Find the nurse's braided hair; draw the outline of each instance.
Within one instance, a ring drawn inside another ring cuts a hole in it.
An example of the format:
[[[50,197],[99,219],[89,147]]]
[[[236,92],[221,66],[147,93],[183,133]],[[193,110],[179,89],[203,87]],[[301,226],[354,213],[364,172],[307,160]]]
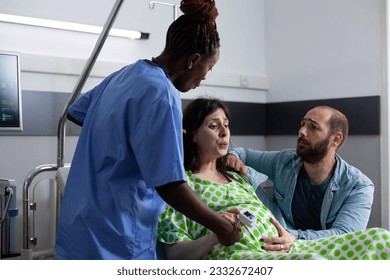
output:
[[[199,53],[203,55],[209,56],[214,54],[216,49],[220,47],[220,40],[215,20],[218,15],[218,11],[213,0],[182,0],[180,4],[180,8],[183,14],[172,23],[167,31],[165,48],[163,53],[171,53],[177,56],[186,55],[190,55],[194,53]]]

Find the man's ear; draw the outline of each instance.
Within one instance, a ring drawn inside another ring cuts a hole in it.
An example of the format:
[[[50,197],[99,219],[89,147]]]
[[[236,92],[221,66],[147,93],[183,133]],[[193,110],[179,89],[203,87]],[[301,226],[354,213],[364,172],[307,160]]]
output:
[[[341,144],[343,140],[343,134],[340,132],[335,132],[337,133],[333,134],[331,144],[332,146],[337,148],[340,147]]]

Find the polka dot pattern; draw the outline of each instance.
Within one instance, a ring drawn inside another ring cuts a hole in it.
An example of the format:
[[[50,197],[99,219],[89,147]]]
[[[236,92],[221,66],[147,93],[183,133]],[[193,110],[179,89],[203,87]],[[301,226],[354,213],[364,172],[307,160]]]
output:
[[[278,237],[277,231],[270,221],[272,214],[257,197],[248,181],[235,173],[231,173],[236,179],[227,184],[220,184],[201,179],[187,171],[187,183],[206,204],[217,212],[224,211],[234,208],[239,208],[242,212],[248,210],[256,216],[255,226],[250,228],[246,226],[242,227],[243,237],[239,243],[228,247],[218,244],[211,249],[205,259],[233,259],[283,260],[306,259],[326,259],[331,260],[354,259],[390,259],[390,234],[387,230],[380,228],[373,228],[362,231],[313,240],[297,240],[291,247],[289,253],[270,253],[261,248],[264,244],[261,240],[261,236]],[[210,233],[208,229],[184,216],[179,212],[167,205],[165,211],[160,217],[158,235],[159,241],[170,244],[188,240],[193,240]]]

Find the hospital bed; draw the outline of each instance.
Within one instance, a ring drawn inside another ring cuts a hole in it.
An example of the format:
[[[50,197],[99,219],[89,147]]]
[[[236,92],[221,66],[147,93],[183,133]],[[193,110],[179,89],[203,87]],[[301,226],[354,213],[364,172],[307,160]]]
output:
[[[18,210],[16,207],[16,188],[14,180],[0,178],[0,259],[7,258],[11,258],[17,256],[16,247],[16,236],[15,231],[16,227],[15,223],[16,219],[15,219],[18,214]]]

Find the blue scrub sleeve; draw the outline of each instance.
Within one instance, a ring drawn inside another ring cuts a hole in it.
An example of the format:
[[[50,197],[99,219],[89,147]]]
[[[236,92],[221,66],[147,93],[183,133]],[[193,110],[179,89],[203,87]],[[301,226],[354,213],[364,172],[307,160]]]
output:
[[[67,111],[67,113],[81,124],[83,124],[89,108],[93,98],[97,98],[96,97],[101,95],[116,73],[112,73],[112,74],[105,78],[101,83],[91,90],[80,96],[74,103],[70,105]]]
[[[182,114],[178,104],[171,104],[164,99],[156,104],[150,105],[142,115],[135,131],[130,137],[130,141],[142,175],[148,187],[155,187],[178,181],[185,181],[185,174],[183,161],[182,130]]]

